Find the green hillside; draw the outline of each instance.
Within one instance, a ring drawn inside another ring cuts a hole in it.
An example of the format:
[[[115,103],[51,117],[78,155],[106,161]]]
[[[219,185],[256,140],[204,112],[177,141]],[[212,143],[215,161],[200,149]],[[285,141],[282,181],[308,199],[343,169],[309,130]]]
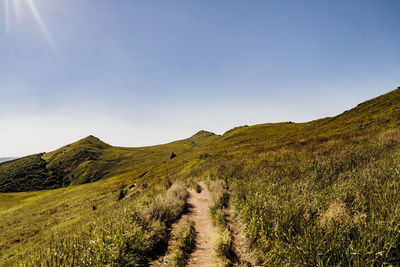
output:
[[[67,186],[87,183],[116,176],[120,174],[135,170],[148,170],[163,162],[168,161],[172,152],[179,156],[195,148],[208,143],[218,137],[210,132],[201,131],[187,139],[163,145],[137,148],[130,148],[114,147],[103,142],[99,139],[93,136],[89,136],[76,142],[65,146],[52,152],[29,156],[9,162],[0,164],[0,192],[13,192],[30,191],[59,188]]]
[[[303,144],[305,141],[310,142],[313,140],[324,140],[334,137],[346,137],[357,136],[361,134],[371,133],[394,128],[400,127],[400,88],[381,96],[365,102],[350,110],[346,111],[338,116],[326,118],[304,123],[294,123],[290,122],[280,123],[270,123],[251,126],[244,126],[235,128],[225,133],[220,141],[221,144],[256,145],[265,145],[280,146],[288,144]]]
[[[63,184],[63,176],[55,169],[51,170],[47,168],[47,162],[42,158],[43,154],[36,154],[0,164],[0,192],[13,192],[37,190],[60,188]]]
[[[95,265],[122,266],[128,262],[144,267],[157,255],[165,250],[171,224],[178,220],[184,209],[184,195],[181,184],[189,185],[200,179],[210,184],[219,183],[230,197],[224,197],[219,208],[229,207],[240,230],[247,239],[259,264],[265,266],[375,266],[400,264],[400,215],[399,211],[400,201],[400,90],[396,90],[365,102],[337,116],[304,123],[288,122],[237,127],[220,136],[203,131],[187,139],[163,145],[138,148],[113,147],[92,136],[49,153],[36,155],[0,164],[0,185],[4,192],[63,188],[32,192],[0,193],[0,263],[11,264],[23,261],[35,265],[85,265],[80,260],[90,261]],[[82,250],[71,249],[78,244]],[[91,251],[90,257],[81,251]],[[170,158],[173,151],[178,156]]]

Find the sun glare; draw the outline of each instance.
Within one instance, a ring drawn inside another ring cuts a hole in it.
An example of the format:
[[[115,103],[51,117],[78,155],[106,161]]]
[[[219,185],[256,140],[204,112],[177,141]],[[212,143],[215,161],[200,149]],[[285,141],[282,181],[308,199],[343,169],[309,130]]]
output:
[[[15,21],[19,22],[21,18],[22,8],[26,8],[30,11],[38,25],[43,35],[47,41],[53,48],[53,49],[57,51],[54,40],[43,19],[36,4],[35,0],[4,0],[4,12],[5,12],[4,16],[5,20],[5,30],[7,34],[10,32],[12,15],[10,10],[14,9]]]

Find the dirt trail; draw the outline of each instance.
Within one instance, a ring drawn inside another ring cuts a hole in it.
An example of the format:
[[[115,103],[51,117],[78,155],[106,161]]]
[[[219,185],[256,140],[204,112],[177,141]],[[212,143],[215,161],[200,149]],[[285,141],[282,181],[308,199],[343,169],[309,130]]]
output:
[[[203,182],[199,182],[201,189],[201,193],[197,193],[195,190],[191,189],[189,191],[188,203],[189,207],[189,216],[191,220],[195,222],[195,229],[197,233],[196,243],[196,247],[189,257],[188,261],[187,266],[212,266],[213,253],[212,238],[214,232],[214,228],[208,216],[209,212],[209,208],[212,202],[207,186]]]

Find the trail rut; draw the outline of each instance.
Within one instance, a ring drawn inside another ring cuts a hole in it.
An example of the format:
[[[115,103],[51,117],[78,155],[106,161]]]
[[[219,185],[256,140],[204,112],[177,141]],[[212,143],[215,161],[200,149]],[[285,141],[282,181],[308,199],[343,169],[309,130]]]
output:
[[[209,208],[212,202],[207,186],[202,182],[198,182],[201,188],[201,192],[199,193],[192,189],[189,190],[188,204],[189,206],[189,216],[191,220],[195,222],[195,229],[197,233],[196,246],[190,256],[188,261],[187,266],[191,267],[198,266],[212,266],[213,253],[212,238],[214,231],[214,227],[208,216],[209,212]]]

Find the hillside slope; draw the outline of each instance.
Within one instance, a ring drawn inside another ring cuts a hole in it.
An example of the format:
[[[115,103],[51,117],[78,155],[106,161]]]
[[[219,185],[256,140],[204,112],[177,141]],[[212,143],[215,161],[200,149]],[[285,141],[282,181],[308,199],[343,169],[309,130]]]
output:
[[[8,161],[14,160],[17,158],[11,157],[2,157],[4,158],[0,158],[0,163]]]
[[[268,266],[366,266],[399,265],[400,189],[400,89],[376,98],[365,102],[337,116],[304,123],[279,123],[237,127],[220,136],[203,131],[187,139],[163,145],[139,148],[124,148],[110,146],[91,136],[47,154],[28,157],[20,169],[14,162],[0,164],[0,178],[5,165],[10,170],[23,173],[54,174],[56,182],[67,178],[68,187],[53,190],[16,193],[0,193],[0,260],[0,264],[21,261],[29,262],[32,257],[41,262],[52,262],[53,255],[61,255],[68,260],[81,253],[70,249],[78,242],[98,260],[112,265],[108,257],[117,260],[139,252],[128,249],[142,247],[142,240],[168,240],[166,232],[156,236],[148,234],[161,230],[159,221],[153,223],[143,222],[143,215],[164,218],[165,205],[174,204],[170,199],[158,200],[158,196],[176,182],[190,184],[199,180],[225,186],[221,207],[229,207],[242,235],[246,236],[260,265]],[[148,258],[131,258],[134,263],[146,265]],[[144,210],[146,214],[138,216],[138,210]],[[121,220],[127,228],[118,228]],[[115,251],[116,244],[125,249]],[[173,151],[178,156],[169,159]],[[32,181],[24,178],[21,183]],[[56,232],[56,238],[49,239]],[[90,220],[91,226],[86,228]]]
[[[146,147],[132,148],[114,147],[103,142],[94,136],[90,136],[51,152],[29,156],[12,161],[0,164],[0,192],[12,192],[31,191],[58,188],[73,185],[82,184],[112,177],[116,175],[139,169],[150,168],[169,160],[172,153],[180,156],[199,146],[204,145],[218,137],[214,134],[205,131],[201,131],[189,138],[162,145]]]
[[[202,131],[187,139],[167,144],[147,147],[131,148],[114,147],[103,142],[94,136],[90,136],[51,152],[42,155],[43,162],[35,155],[12,161],[5,164],[0,164],[0,192],[27,191],[57,188],[71,185],[82,184],[108,178],[137,169],[154,167],[168,160],[172,152],[179,154],[202,151],[220,153],[221,150],[248,150],[251,146],[258,150],[269,149],[291,145],[302,145],[312,142],[316,142],[334,137],[347,137],[386,129],[395,128],[400,125],[400,90],[398,89],[363,103],[352,109],[332,118],[326,118],[305,123],[277,123],[238,127],[223,134],[221,138],[209,132]],[[34,161],[39,161],[36,168],[31,168]]]
[[[225,145],[242,147],[251,146],[256,146],[260,149],[266,149],[270,147],[281,147],[287,145],[303,145],[310,142],[317,141],[326,140],[333,137],[348,137],[385,130],[398,128],[400,125],[400,89],[396,89],[388,93],[360,104],[354,108],[334,117],[330,117],[316,120],[304,123],[295,123],[289,122],[258,124],[260,125],[238,127],[231,130],[227,131],[217,143],[223,146]]]
[[[42,158],[43,154],[36,154],[0,164],[0,192],[14,192],[49,189],[60,188],[64,184],[62,174],[55,170],[48,169],[46,161]]]

